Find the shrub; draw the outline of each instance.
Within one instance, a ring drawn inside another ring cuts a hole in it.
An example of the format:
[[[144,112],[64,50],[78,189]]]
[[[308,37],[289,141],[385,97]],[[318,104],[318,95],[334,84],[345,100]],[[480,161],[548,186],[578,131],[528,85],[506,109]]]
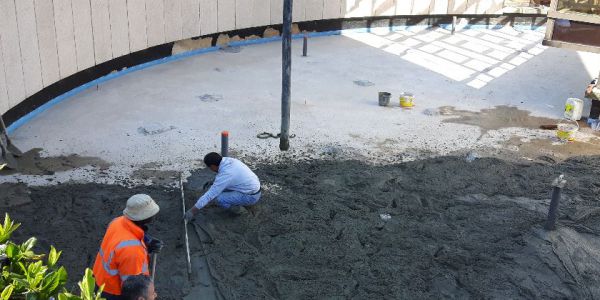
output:
[[[7,213],[3,224],[0,224],[0,300],[16,299],[33,300],[57,299],[62,300],[100,300],[100,293],[95,292],[95,281],[91,270],[86,269],[84,277],[79,283],[80,295],[76,296],[68,292],[65,287],[67,280],[67,272],[65,268],[57,264],[62,252],[56,250],[52,245],[48,254],[36,254],[33,249],[37,241],[33,236],[20,245],[10,241],[11,234],[21,225],[12,221]]]

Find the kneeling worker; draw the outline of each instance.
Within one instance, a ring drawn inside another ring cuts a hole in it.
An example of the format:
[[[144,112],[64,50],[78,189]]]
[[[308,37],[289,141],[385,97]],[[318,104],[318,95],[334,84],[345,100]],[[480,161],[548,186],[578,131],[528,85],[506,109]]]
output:
[[[128,199],[126,207],[123,211],[123,216],[114,219],[109,225],[104,237],[93,268],[93,273],[98,287],[104,285],[102,297],[108,300],[121,299],[122,283],[130,276],[142,274],[149,275],[148,263],[149,259],[148,254],[161,252],[162,242],[149,236],[146,232],[149,225],[159,211],[159,207],[149,195],[137,194]]]
[[[211,152],[204,157],[204,162],[208,168],[217,173],[215,180],[210,188],[197,202],[194,207],[186,212],[185,218],[188,222],[192,220],[197,213],[211,201],[216,199],[217,204],[221,207],[226,209],[230,209],[234,212],[238,212],[244,206],[250,206],[255,204],[261,199],[261,188],[259,179],[249,167],[242,162],[236,159],[228,157],[223,157],[217,153]]]

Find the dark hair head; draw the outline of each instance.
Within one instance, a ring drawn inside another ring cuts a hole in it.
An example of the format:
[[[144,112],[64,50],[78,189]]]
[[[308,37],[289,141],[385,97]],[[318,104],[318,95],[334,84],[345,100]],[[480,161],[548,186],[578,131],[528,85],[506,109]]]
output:
[[[125,300],[137,300],[139,297],[148,298],[148,291],[149,287],[152,282],[151,278],[146,275],[133,275],[135,276],[130,276],[122,283],[122,287],[121,298]]]
[[[206,165],[207,166],[216,165],[214,166],[219,166],[222,160],[222,156],[220,154],[213,152],[209,153],[204,157],[204,162]]]

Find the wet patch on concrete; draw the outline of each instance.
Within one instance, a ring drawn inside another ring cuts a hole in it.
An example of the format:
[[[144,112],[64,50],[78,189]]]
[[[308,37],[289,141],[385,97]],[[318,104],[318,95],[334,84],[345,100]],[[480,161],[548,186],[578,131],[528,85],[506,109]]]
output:
[[[176,127],[174,126],[168,126],[158,123],[148,123],[150,124],[145,124],[145,125],[138,128],[138,132],[141,134],[146,136],[151,135],[156,135],[160,134],[176,129]]]
[[[491,130],[497,130],[505,128],[517,127],[533,129],[538,129],[541,125],[556,124],[558,120],[548,118],[532,116],[529,111],[523,110],[510,106],[499,106],[489,109],[483,109],[479,112],[463,110],[458,110],[451,106],[439,107],[439,115],[451,117],[442,121],[448,123],[465,124],[480,127],[483,134]]]
[[[536,159],[544,160],[552,162],[558,162],[577,156],[591,156],[600,155],[600,140],[596,139],[590,140],[586,142],[580,141],[564,142],[560,142],[556,139],[538,139],[524,140],[518,137],[513,137],[502,144],[506,149],[512,149],[519,153],[520,156]]]
[[[40,153],[43,149],[37,148],[25,152],[21,157],[17,158],[19,170],[0,170],[0,176],[16,174],[33,175],[52,175],[58,172],[67,171],[87,166],[90,166],[102,170],[110,168],[110,164],[100,158],[80,156],[76,154],[72,154],[67,156],[47,157],[41,157]]]
[[[145,181],[149,181],[153,184],[158,185],[172,185],[179,180],[180,172],[178,171],[167,170],[145,169],[137,169],[132,174],[132,178]]]
[[[204,94],[196,97],[203,102],[211,103],[218,102],[223,100],[223,96],[219,94]]]
[[[372,82],[368,80],[357,80],[353,81],[355,85],[356,85],[364,87],[374,86],[375,84]]]

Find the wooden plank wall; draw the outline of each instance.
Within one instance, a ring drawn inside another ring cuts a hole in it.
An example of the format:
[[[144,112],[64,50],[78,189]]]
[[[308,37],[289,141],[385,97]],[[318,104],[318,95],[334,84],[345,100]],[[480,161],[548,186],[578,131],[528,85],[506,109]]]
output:
[[[42,89],[83,70],[127,54],[165,43],[214,33],[282,23],[283,0],[0,0],[0,114]],[[497,14],[502,12],[504,0],[294,0],[293,22],[357,17],[403,15],[452,14]]]

